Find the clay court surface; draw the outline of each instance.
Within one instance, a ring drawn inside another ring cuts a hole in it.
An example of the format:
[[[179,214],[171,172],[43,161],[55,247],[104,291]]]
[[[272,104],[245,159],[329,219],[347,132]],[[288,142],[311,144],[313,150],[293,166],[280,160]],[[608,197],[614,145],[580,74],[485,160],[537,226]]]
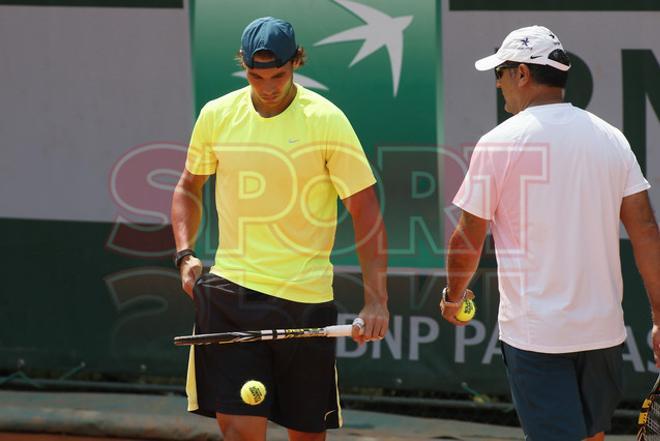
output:
[[[0,433],[0,441],[139,441],[135,439],[119,438],[107,438],[85,437],[62,435],[40,434],[31,434],[9,433]]]
[[[206,441],[218,441],[222,439],[214,419],[201,417],[186,413],[186,398],[175,395],[141,395],[102,393],[73,393],[0,391],[0,441],[140,441],[149,440]],[[415,417],[348,409],[343,411],[344,425],[342,429],[328,432],[327,441],[411,441],[434,440],[484,441],[523,441],[522,431],[518,428],[448,420]],[[282,428],[271,423],[268,430],[268,441],[287,441],[287,432]],[[607,441],[635,441],[634,435],[613,436],[606,436]]]

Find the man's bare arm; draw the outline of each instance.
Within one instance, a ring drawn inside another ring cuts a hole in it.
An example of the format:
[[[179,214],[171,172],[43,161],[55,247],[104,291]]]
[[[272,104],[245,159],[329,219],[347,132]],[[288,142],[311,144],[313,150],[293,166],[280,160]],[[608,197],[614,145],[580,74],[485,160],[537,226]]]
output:
[[[458,301],[469,284],[470,280],[477,269],[488,227],[488,221],[463,211],[456,228],[449,240],[447,261],[448,301]],[[442,303],[441,308],[443,318],[456,325],[466,324],[453,318],[458,311],[458,306]]]
[[[352,217],[357,251],[363,275],[364,293],[364,306],[359,315],[365,320],[364,334],[360,335],[354,330],[353,338],[360,343],[370,340],[383,338],[387,333],[389,322],[389,313],[387,305],[388,298],[387,289],[387,238],[379,203],[373,186],[342,200]]]
[[[642,277],[647,293],[651,307],[653,324],[652,334],[653,348],[656,366],[660,367],[660,232],[649,199],[647,190],[625,197],[622,202],[620,216],[631,242],[637,267]]]
[[[184,170],[174,192],[171,213],[172,226],[177,250],[187,249],[187,247],[193,250],[200,226],[203,207],[202,202],[203,187],[209,177],[208,175],[196,175]],[[183,289],[189,296],[193,296],[193,283],[201,273],[203,268],[201,260],[189,255],[182,262],[180,267]]]

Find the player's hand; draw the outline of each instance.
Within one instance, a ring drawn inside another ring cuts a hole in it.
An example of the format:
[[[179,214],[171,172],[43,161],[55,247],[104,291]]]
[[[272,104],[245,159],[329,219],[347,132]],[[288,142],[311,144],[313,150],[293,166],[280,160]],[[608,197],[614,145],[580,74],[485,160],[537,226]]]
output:
[[[380,303],[373,303],[371,304],[365,304],[358,317],[363,321],[364,325],[361,327],[354,323],[352,333],[352,337],[358,344],[362,344],[368,341],[378,340],[382,340],[387,333],[389,324],[389,312],[386,304]]]
[[[459,311],[463,305],[462,303],[458,304],[451,304],[444,302],[444,299],[441,299],[439,306],[441,313],[442,317],[447,321],[457,326],[464,326],[470,322],[457,320],[455,316],[459,313]],[[468,299],[473,300],[475,296],[470,290],[465,298]],[[453,301],[451,298],[448,300]]]
[[[660,367],[660,327],[654,324],[652,328],[652,333],[651,331],[654,358],[656,367]]]
[[[180,266],[180,272],[183,290],[194,300],[194,295],[193,290],[195,282],[202,273],[203,269],[203,265],[200,259],[191,255],[184,258]]]

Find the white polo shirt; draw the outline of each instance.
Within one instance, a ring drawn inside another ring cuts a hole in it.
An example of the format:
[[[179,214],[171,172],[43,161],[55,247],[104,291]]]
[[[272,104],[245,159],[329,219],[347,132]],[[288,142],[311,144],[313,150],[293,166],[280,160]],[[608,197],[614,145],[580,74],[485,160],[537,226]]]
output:
[[[453,202],[463,210],[490,221],[496,249],[500,293],[499,328],[501,340],[517,348],[544,353],[562,353],[606,348],[622,343],[626,337],[622,306],[623,286],[619,253],[620,209],[623,197],[648,189],[650,185],[644,177],[628,142],[619,130],[592,114],[566,103],[531,107],[510,118],[482,137],[474,150],[468,172]]]

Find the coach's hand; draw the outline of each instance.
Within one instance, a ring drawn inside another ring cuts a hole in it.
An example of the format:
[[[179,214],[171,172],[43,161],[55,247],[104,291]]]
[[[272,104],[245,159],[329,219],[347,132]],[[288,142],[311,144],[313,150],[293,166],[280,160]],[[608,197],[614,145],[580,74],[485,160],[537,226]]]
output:
[[[654,324],[652,328],[651,336],[652,335],[653,350],[655,362],[656,367],[660,367],[660,330],[659,326]]]
[[[464,326],[469,322],[462,322],[456,319],[455,316],[459,311],[461,305],[446,304],[442,299],[438,307],[440,308],[442,317],[449,322],[457,326]]]
[[[439,305],[442,317],[449,322],[457,326],[464,326],[470,322],[468,321],[461,321],[455,318],[462,306],[462,303],[457,304],[453,303],[446,303],[442,298]],[[468,290],[466,298],[473,301],[475,297],[473,291]],[[449,300],[453,302],[452,298]]]
[[[193,292],[194,284],[197,279],[202,273],[203,269],[203,265],[200,259],[191,255],[184,258],[180,266],[180,272],[183,290],[194,300],[194,294]]]
[[[365,304],[358,316],[363,320],[364,324],[363,328],[353,325],[352,336],[353,340],[360,344],[370,341],[383,339],[387,333],[389,324],[389,312],[386,303],[376,302]]]

